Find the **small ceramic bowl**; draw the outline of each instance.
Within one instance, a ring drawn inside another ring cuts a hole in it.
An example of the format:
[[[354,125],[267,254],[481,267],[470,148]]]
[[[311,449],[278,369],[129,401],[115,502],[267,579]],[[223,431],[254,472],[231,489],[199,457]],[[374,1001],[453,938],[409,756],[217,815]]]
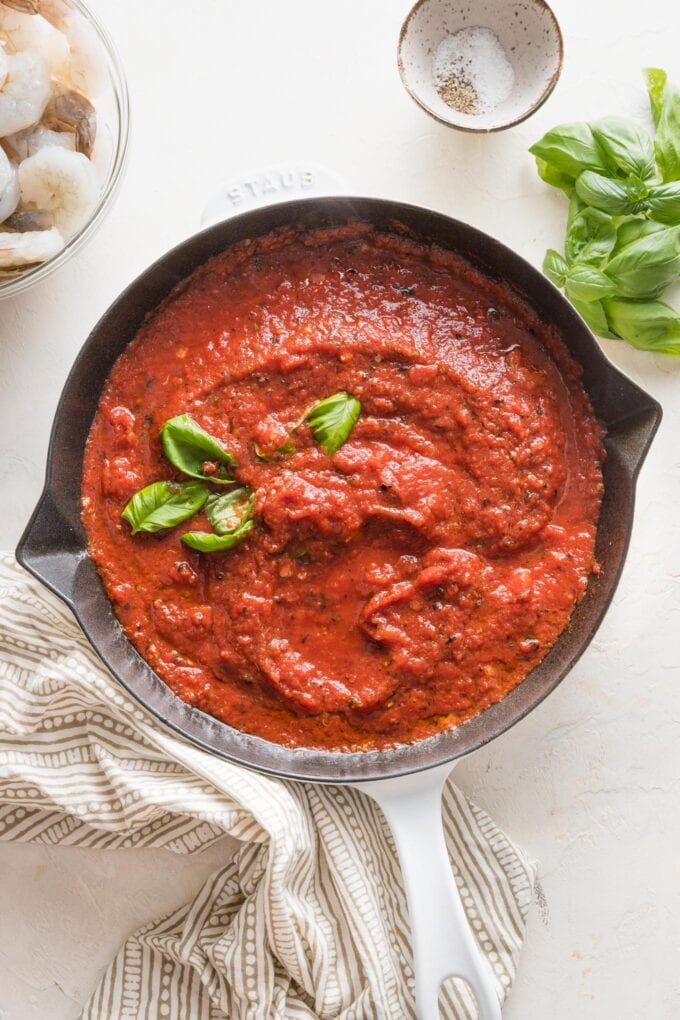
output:
[[[434,118],[447,125],[466,131],[487,132],[505,129],[526,119],[545,102],[559,78],[563,60],[563,40],[555,15],[544,0],[418,0],[402,26],[398,47],[398,65],[403,85],[415,101]],[[460,51],[460,40],[467,39],[463,46],[470,73],[457,78],[451,104],[442,98],[435,82],[435,68],[438,48],[444,39],[462,32],[452,46]],[[479,56],[480,46],[487,59],[475,62],[474,49]],[[492,100],[480,104],[476,97],[485,95]],[[475,82],[480,82],[482,87],[474,91]]]

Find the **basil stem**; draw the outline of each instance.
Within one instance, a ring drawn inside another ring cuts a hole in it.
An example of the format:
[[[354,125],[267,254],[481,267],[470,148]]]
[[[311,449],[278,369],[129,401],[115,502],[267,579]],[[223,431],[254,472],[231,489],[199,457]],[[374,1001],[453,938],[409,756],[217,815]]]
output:
[[[164,481],[158,481],[148,485],[135,493],[120,514],[131,526],[133,535],[141,531],[154,533],[164,529],[171,528],[191,517],[202,508],[209,496],[209,490],[203,485],[197,482],[180,483]]]

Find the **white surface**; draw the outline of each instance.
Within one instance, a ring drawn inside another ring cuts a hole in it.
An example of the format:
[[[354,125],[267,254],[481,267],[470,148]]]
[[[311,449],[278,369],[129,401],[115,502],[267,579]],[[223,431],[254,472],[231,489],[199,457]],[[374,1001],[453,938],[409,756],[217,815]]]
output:
[[[110,217],[87,250],[39,288],[0,305],[0,547],[12,548],[40,492],[50,421],[68,368],[90,328],[128,280],[197,225],[203,206],[222,181],[280,161],[315,160],[344,176],[355,190],[437,207],[487,229],[539,265],[545,248],[562,243],[565,204],[538,181],[525,148],[546,129],[561,120],[614,113],[647,115],[639,67],[663,65],[680,81],[677,47],[680,13],[675,0],[651,0],[644,6],[587,0],[554,0],[567,45],[564,74],[549,102],[527,123],[489,138],[459,134],[432,121],[402,90],[395,62],[396,38],[407,4],[362,0],[333,4],[309,0],[181,0],[145,0],[144,4],[98,0],[96,5],[121,49],[131,85],[134,135],[127,179]],[[650,356],[609,341],[607,353],[665,405],[666,419],[641,476],[636,527],[620,591],[593,645],[561,688],[515,729],[459,767],[458,780],[539,861],[544,898],[533,913],[517,983],[504,1014],[507,1020],[672,1020],[680,1015],[677,948],[680,943],[680,740],[679,627],[680,523],[680,360]],[[218,846],[192,863],[161,852],[56,850],[0,844],[0,1016],[5,1020],[66,1020],[75,1016],[115,946],[139,923],[185,900],[228,849]]]

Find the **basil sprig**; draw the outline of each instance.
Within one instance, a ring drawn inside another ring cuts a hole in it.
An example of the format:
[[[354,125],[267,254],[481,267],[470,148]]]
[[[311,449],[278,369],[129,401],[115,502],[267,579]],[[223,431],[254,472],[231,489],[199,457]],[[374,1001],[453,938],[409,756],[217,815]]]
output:
[[[160,435],[165,455],[172,464],[185,475],[223,485],[235,484],[235,480],[229,475],[227,465],[234,462],[235,458],[220,441],[201,427],[187,414],[182,414],[167,421],[161,430]],[[216,473],[208,473],[203,469],[207,461],[217,463]]]
[[[590,123],[566,124],[552,129],[531,148],[541,179],[567,193],[570,199],[564,255],[550,248],[542,266],[551,280],[562,289],[595,333],[625,340],[639,349],[680,355],[680,313],[659,299],[680,277],[680,90],[668,82],[666,73],[658,68],[645,71],[655,133],[654,139],[638,123],[614,116]]]
[[[359,400],[343,391],[341,391],[320,401],[307,411],[304,417],[312,432],[317,443],[330,455],[334,454],[346,441],[358,419],[361,411],[361,404]]]
[[[196,514],[206,502],[209,496],[209,491],[205,485],[197,482],[180,483],[169,481],[157,481],[143,488],[134,494],[120,515],[131,525],[133,536],[141,531],[153,533],[176,526]]]

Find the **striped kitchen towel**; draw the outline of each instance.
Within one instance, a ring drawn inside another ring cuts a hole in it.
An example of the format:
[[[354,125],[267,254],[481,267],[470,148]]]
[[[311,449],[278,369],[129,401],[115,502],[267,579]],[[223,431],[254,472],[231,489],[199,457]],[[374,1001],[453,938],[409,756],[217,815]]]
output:
[[[262,776],[221,761],[167,733],[119,687],[89,647],[68,610],[17,566],[10,556],[0,554],[0,839],[88,847],[163,847],[180,854],[196,854],[228,832],[242,843],[234,858],[208,880],[193,903],[148,924],[128,938],[95,989],[82,1014],[88,1020],[159,1020],[308,1020],[316,1018],[404,1020],[414,1016],[408,920],[393,842],[376,804],[354,789],[294,784]],[[471,925],[495,972],[500,997],[506,997],[515,973],[534,881],[534,869],[481,810],[449,783],[443,803],[452,863]],[[464,984],[449,980],[441,991],[442,1015],[448,1019],[474,1017],[474,1007]]]

